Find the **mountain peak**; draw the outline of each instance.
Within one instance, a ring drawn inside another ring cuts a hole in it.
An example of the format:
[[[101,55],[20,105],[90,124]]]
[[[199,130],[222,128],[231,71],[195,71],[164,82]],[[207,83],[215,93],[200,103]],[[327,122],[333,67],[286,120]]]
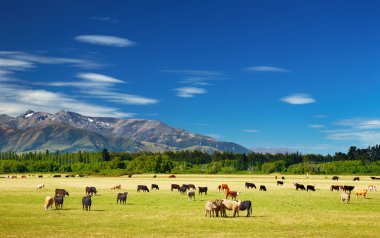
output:
[[[28,110],[24,113],[17,117],[22,118],[27,118],[31,117],[34,113],[34,111],[29,109],[30,110]]]

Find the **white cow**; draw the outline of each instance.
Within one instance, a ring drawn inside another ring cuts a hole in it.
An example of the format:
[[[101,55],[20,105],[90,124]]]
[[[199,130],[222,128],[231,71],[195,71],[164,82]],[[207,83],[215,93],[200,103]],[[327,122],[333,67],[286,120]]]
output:
[[[376,192],[378,188],[378,185],[369,185],[368,187],[368,191],[372,192],[370,191],[372,191]]]
[[[43,184],[38,184],[36,187],[36,189],[41,189],[45,187],[45,185]]]
[[[49,196],[48,195],[45,199],[45,210],[48,210],[49,208],[52,209],[53,202],[53,198]]]

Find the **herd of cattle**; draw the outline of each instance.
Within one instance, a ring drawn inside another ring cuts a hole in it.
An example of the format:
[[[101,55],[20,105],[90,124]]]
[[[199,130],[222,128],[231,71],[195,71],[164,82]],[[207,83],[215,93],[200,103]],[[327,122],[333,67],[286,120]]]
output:
[[[225,198],[212,201],[207,201],[205,205],[205,216],[227,217],[226,211],[229,210],[233,212],[233,216],[239,216],[239,211],[247,211],[247,217],[250,217],[252,213],[252,203],[250,200],[242,201],[236,199],[242,192],[231,190],[227,184],[221,184],[216,188],[219,192],[224,191]],[[207,195],[208,187],[196,187],[194,184],[171,184],[170,190],[172,191],[176,190],[181,194],[186,194],[190,200],[195,200],[195,192],[198,188],[198,195]],[[64,189],[55,189],[55,197],[46,196],[45,201],[45,210],[52,209],[54,203],[56,209],[62,210],[64,199],[65,196],[69,196],[69,192]],[[333,191],[341,191],[340,197],[341,203],[349,203],[351,196],[351,194],[355,187],[350,185],[331,185],[330,190]],[[85,193],[86,195],[82,197],[82,210],[91,211],[92,200],[92,196],[96,195],[97,191],[95,187],[85,187]],[[379,186],[375,185],[369,185],[367,189],[355,190],[354,194],[357,198],[361,196],[366,199],[367,191],[376,192]],[[305,185],[292,182],[296,190],[316,191],[315,186],[313,185]],[[126,192],[117,194],[117,204],[126,204],[128,192]],[[150,192],[148,186],[144,185],[137,185],[137,192]],[[255,183],[245,182],[245,189],[257,189]],[[283,186],[284,184],[285,177],[280,178],[283,180],[278,180],[276,175],[276,186]],[[156,184],[151,184],[151,190],[158,190],[161,188]],[[259,185],[259,191],[267,191],[266,185]],[[111,187],[111,190],[121,189],[121,184],[118,184]],[[40,189],[45,188],[45,184],[38,184],[35,188]],[[335,181],[339,180],[338,175],[331,178]],[[360,177],[355,177],[352,181],[359,181]],[[175,175],[170,175],[170,178],[175,178]],[[374,180],[378,178],[375,177],[370,177]],[[229,196],[232,200],[228,200]]]

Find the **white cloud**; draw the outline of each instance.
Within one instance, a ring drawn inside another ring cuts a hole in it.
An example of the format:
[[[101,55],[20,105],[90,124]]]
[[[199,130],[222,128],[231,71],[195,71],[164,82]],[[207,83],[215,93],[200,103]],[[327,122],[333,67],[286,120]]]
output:
[[[175,91],[177,91],[177,96],[182,97],[188,98],[193,97],[197,94],[204,94],[208,91],[207,90],[203,88],[193,87],[179,87],[181,88],[176,88]]]
[[[336,123],[338,125],[350,127],[358,129],[380,129],[380,119],[370,119],[356,118],[352,118],[354,119],[349,119],[341,120]]]
[[[137,43],[135,43],[125,38],[115,37],[117,36],[99,35],[80,35],[75,37],[74,38],[74,39],[81,42],[99,45],[109,46],[118,47],[128,47],[133,46]]]
[[[33,64],[29,62],[25,61],[12,59],[8,59],[0,58],[0,69],[17,70],[22,70],[30,68],[34,67],[33,66]]]
[[[114,83],[126,83],[123,81],[106,75],[94,73],[81,73],[76,75],[79,76],[77,77],[91,81],[97,82]]]
[[[323,128],[324,128],[324,125],[316,124],[310,124],[309,127],[312,128],[316,129]]]
[[[250,133],[258,133],[259,131],[260,130],[252,129],[244,129],[243,132]]]
[[[283,98],[281,98],[281,101],[291,104],[297,105],[306,104],[314,103],[316,100],[307,94],[292,94],[294,95],[290,95]]]
[[[282,68],[270,66],[251,66],[253,67],[248,67],[244,69],[246,70],[256,72],[279,72],[281,73],[290,72],[289,70]]]
[[[224,136],[217,134],[206,134],[206,136],[216,139],[222,139]]]

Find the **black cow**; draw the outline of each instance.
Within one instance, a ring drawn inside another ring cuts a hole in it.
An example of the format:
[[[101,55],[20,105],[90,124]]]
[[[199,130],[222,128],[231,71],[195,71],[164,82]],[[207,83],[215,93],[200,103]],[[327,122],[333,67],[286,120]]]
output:
[[[302,190],[306,190],[305,186],[301,184],[295,183],[294,182],[294,186],[296,187],[296,190],[301,189]]]
[[[344,192],[348,191],[351,192],[355,187],[356,186],[352,186],[344,185],[342,189],[343,189]]]
[[[312,190],[310,191],[315,191],[315,186],[311,185],[307,185],[307,191]]]
[[[141,189],[143,192],[149,192],[149,190],[147,186],[145,185],[138,185],[137,188],[137,192],[140,192]]]
[[[65,197],[57,195],[54,197],[54,201],[56,210],[58,209],[62,210],[62,209],[64,198]]]
[[[282,180],[285,180],[285,178],[286,177],[282,176]]]
[[[43,175],[38,175],[38,178],[43,178]]]
[[[86,211],[90,211],[92,203],[91,199],[91,195],[87,195],[83,197],[82,200],[82,205],[83,209],[82,210],[86,209]]]
[[[198,187],[199,194],[205,193],[206,196],[207,194],[207,192],[208,188],[206,187]]]
[[[380,178],[380,177],[376,177],[373,176],[369,177],[373,180],[379,180]]]
[[[154,175],[153,178],[156,178],[158,176]]]
[[[61,178],[61,175],[53,175],[53,178]]]
[[[185,194],[186,193],[188,188],[186,186],[182,186],[179,188],[179,192],[182,194]]]
[[[331,191],[335,190],[339,191],[342,187],[343,186],[337,185],[331,185],[330,189]]]
[[[95,187],[86,187],[85,189],[86,195],[91,195],[91,197],[94,193],[97,194],[97,191]]]
[[[65,196],[69,196],[69,193],[64,189],[56,189],[55,192],[55,196],[58,196],[56,195],[64,197]]]
[[[124,203],[125,204],[126,204],[127,196],[128,193],[126,192],[122,193],[118,193],[117,198],[117,205],[120,200],[120,204]]]
[[[159,186],[156,184],[152,184],[151,186],[151,190],[155,189],[158,190],[159,190]]]
[[[283,186],[284,182],[282,181],[277,181],[277,186],[280,186],[278,185]]]
[[[247,182],[246,181],[245,186],[248,190],[248,188],[253,188],[251,189],[255,188],[256,190],[256,187],[254,183],[251,183]]]
[[[133,174],[128,174],[128,178],[131,178]]]
[[[259,191],[267,191],[266,186],[262,185],[260,185],[260,187]]]
[[[173,189],[177,189],[179,191],[180,186],[177,184],[171,184],[171,191],[173,191]]]
[[[69,175],[65,175],[65,178],[69,178],[71,176]]]
[[[252,208],[251,201],[247,200],[248,201],[242,201],[239,206],[239,210],[242,211],[247,210],[247,215],[245,216],[250,217],[252,213]]]
[[[196,188],[194,184],[188,184],[189,190],[190,188],[196,190]]]
[[[181,184],[183,185],[180,187],[185,188],[188,190],[190,190],[190,186],[187,184]]]
[[[334,176],[333,175],[332,180],[334,180],[338,181],[339,179],[339,177],[338,176]]]
[[[354,177],[353,181],[359,181],[361,179],[358,177]]]

